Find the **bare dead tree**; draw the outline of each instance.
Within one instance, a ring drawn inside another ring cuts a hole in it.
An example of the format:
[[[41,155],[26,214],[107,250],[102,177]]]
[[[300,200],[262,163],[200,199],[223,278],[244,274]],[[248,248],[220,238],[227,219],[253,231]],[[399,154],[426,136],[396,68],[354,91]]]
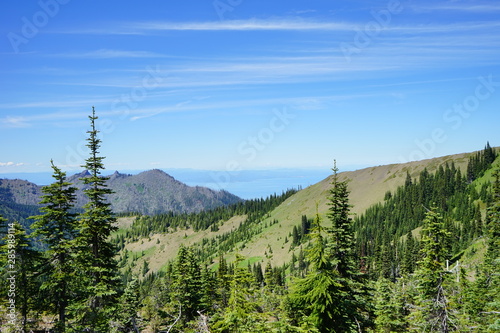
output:
[[[208,325],[208,316],[204,315],[202,312],[198,311],[196,312],[199,314],[200,318],[198,322],[198,328],[200,333],[210,333],[210,331]]]

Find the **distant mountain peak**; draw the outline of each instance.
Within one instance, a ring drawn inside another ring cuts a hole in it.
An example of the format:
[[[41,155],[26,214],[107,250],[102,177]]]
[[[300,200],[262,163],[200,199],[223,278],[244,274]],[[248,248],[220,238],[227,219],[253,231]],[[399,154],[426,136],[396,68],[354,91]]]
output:
[[[144,171],[138,174],[137,176],[143,177],[147,179],[167,179],[170,181],[179,183],[185,185],[164,171],[159,169],[151,169],[153,170]]]
[[[118,213],[125,212],[139,212],[143,214],[160,214],[169,212],[184,213],[196,212],[242,201],[242,199],[228,192],[217,192],[204,187],[191,187],[177,180],[162,170],[156,169],[145,171],[135,175],[125,174],[116,171],[108,177],[106,184],[114,193],[107,196],[114,212]],[[38,206],[41,194],[41,186],[25,181],[4,179],[0,181],[0,202],[10,202]],[[79,189],[76,194],[77,208],[82,206],[89,201],[83,191],[88,187],[81,179],[91,176],[88,170],[84,170],[67,178],[69,182]]]
[[[90,172],[87,170],[86,170],[81,171],[81,172],[68,177],[67,178],[68,181],[72,183],[78,183],[81,178],[85,178],[91,176]]]
[[[130,177],[132,175],[127,174],[123,174],[117,171],[116,171],[111,175],[109,177],[110,181],[114,180],[114,179]]]
[[[74,175],[75,176],[79,176],[77,177],[82,178],[87,177],[91,175],[89,171],[85,169],[84,171],[83,169],[83,171],[79,173]]]

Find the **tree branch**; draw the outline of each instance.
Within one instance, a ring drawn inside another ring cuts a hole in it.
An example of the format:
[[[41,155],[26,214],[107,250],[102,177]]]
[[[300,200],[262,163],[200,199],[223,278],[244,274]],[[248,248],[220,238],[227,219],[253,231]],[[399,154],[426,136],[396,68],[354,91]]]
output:
[[[182,314],[182,306],[180,303],[179,308],[179,314],[172,325],[170,326],[166,332],[167,333],[169,333],[171,330],[180,319]]]

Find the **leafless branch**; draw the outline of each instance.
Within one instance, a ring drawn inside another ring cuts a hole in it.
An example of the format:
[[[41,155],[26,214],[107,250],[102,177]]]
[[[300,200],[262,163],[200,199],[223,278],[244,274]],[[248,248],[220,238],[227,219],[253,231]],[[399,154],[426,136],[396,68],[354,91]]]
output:
[[[170,326],[166,332],[167,333],[169,333],[171,330],[176,324],[180,319],[182,314],[182,306],[183,305],[179,304],[179,313],[173,324]]]

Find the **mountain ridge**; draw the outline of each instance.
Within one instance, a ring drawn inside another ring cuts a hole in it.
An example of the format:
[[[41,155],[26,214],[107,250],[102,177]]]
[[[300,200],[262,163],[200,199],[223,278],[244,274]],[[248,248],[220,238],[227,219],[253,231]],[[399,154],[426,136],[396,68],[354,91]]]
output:
[[[134,212],[144,214],[157,214],[171,212],[177,213],[190,212],[196,212],[242,201],[242,199],[226,191],[219,191],[199,186],[189,186],[177,180],[162,170],[154,169],[134,175],[121,173],[116,171],[108,177],[107,186],[115,192],[107,197],[115,213],[121,213]],[[12,203],[33,206],[39,206],[43,187],[28,181],[19,179],[0,179],[0,203]],[[81,207],[88,201],[83,191],[89,186],[83,183],[82,178],[89,177],[90,173],[84,170],[68,177],[67,181],[79,189],[76,194],[76,207]]]

